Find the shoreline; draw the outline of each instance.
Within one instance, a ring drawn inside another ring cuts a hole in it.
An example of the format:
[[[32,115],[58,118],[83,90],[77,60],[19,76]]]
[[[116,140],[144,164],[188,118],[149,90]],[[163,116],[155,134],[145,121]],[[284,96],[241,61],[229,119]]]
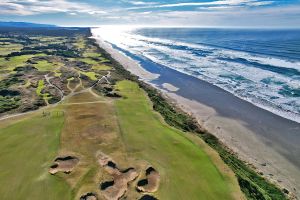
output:
[[[292,193],[299,196],[298,191],[293,188],[299,187],[298,178],[293,177],[299,172],[296,167],[289,165],[289,161],[269,148],[262,142],[263,138],[258,137],[255,133],[244,126],[242,121],[222,117],[218,115],[216,111],[212,108],[198,102],[188,99],[167,91],[163,91],[163,93],[170,102],[189,114],[195,118],[202,128],[203,128],[218,138],[222,144],[223,144],[237,155],[237,157],[253,168],[258,173],[274,184],[283,189],[287,189]],[[285,168],[285,172],[280,171]],[[269,159],[265,159],[267,155]]]
[[[234,152],[240,159],[249,164],[260,174],[276,185],[283,189],[287,189],[300,200],[300,165],[298,155],[300,154],[298,146],[300,139],[300,135],[298,133],[300,129],[300,124],[281,117],[245,101],[218,87],[206,82],[163,66],[160,70],[160,75],[159,79],[151,81],[153,85],[169,97],[170,101],[176,103],[174,104],[197,119],[198,123],[206,130],[218,138],[223,144]],[[162,83],[167,83],[171,84],[180,89],[176,92],[169,92],[162,87]]]
[[[153,79],[148,79],[141,74],[133,65],[129,69],[125,67],[125,68],[132,73],[161,91],[167,96],[169,100],[177,105],[184,111],[195,117],[200,125],[206,130],[214,135],[226,146],[238,155],[239,158],[252,166],[258,172],[273,183],[280,186],[283,189],[288,189],[290,192],[299,196],[298,191],[293,189],[294,187],[299,188],[300,184],[294,182],[297,182],[297,173],[299,173],[299,169],[290,164],[290,162],[271,148],[266,145],[265,139],[250,129],[248,124],[243,121],[231,116],[227,116],[210,106],[198,100],[187,98],[186,95],[182,95],[182,92],[185,88],[177,84],[178,80],[172,82],[161,73],[166,69],[153,70],[145,69],[148,73],[159,74],[159,78]],[[109,53],[113,58],[121,52],[114,49],[110,49]],[[171,91],[164,87],[163,84],[173,85],[174,91]],[[97,38],[98,45],[105,50],[101,44]],[[284,166],[277,166],[283,163],[288,165]],[[177,79],[184,82],[181,76]],[[122,65],[123,65],[122,61],[116,60]],[[282,173],[282,169],[286,169],[285,173]],[[219,92],[223,89],[217,88],[218,92]],[[181,75],[186,77],[189,75]],[[170,72],[170,69],[165,70]],[[175,73],[181,73],[176,71]],[[240,99],[238,101],[244,101]],[[248,104],[253,105],[247,102]]]
[[[146,81],[150,81],[158,78],[159,76],[159,74],[150,73],[150,72],[146,70],[138,63],[132,59],[131,59],[124,54],[123,55],[120,51],[117,55],[115,52],[114,48],[109,44],[105,42],[94,36],[91,38],[96,40],[97,44],[102,48],[108,53],[112,56],[112,58],[122,64],[125,69],[138,76],[144,80]]]

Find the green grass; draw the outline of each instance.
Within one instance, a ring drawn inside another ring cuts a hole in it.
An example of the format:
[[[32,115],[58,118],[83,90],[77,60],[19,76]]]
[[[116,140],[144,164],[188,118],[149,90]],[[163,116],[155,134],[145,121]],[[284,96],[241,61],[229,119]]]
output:
[[[108,59],[103,58],[105,59],[101,59],[100,63],[101,62],[102,63],[110,63],[112,61]]]
[[[138,159],[143,159],[154,165],[160,171],[162,178],[161,185],[157,196],[161,199],[224,199],[232,199],[227,180],[218,170],[207,155],[196,145],[190,141],[185,137],[183,132],[174,129],[163,123],[160,116],[152,110],[151,104],[144,91],[140,89],[136,83],[128,81],[120,81],[116,87],[125,98],[116,101],[116,105],[123,138],[129,153]]]
[[[82,49],[84,49],[86,45],[85,43],[85,39],[82,37],[78,37],[77,40],[76,44],[75,44],[77,48]]]
[[[42,96],[42,93],[41,93],[44,87],[45,87],[44,84],[44,80],[39,80],[37,90],[36,88],[36,92],[38,96]]]
[[[27,88],[31,86],[31,84],[30,79],[29,81],[28,79],[24,85],[25,88]]]
[[[100,61],[97,61],[90,58],[80,58],[79,60],[88,64],[93,65],[98,65],[102,63],[109,63],[110,61],[111,60],[99,57]]]
[[[17,52],[21,50],[23,46],[23,45],[19,44],[15,44],[3,45],[2,47],[0,43],[0,55],[7,55],[13,52]]]
[[[111,70],[112,68],[110,66],[102,64],[103,65],[95,65],[91,68],[95,70],[101,70],[99,71],[104,70]]]
[[[44,82],[44,80],[39,80],[37,89],[36,90],[37,95],[41,97],[45,100],[47,100],[51,99],[50,94],[48,93],[42,93],[42,91],[45,87]]]
[[[86,52],[82,54],[84,55],[82,56],[86,57],[97,58],[101,57],[101,54],[100,53],[90,52]]]
[[[97,80],[98,80],[96,76],[98,75],[94,72],[86,72],[80,71],[80,73],[85,75],[89,77],[90,79],[94,81]]]
[[[25,65],[27,60],[35,56],[33,55],[20,55],[22,56],[18,56],[10,57],[9,60],[6,60],[3,58],[0,59],[0,66],[5,66],[3,67],[7,70],[11,70],[11,71],[15,69],[17,67]]]
[[[38,61],[37,64],[34,64],[34,68],[35,67],[40,71],[50,71],[54,70],[55,66],[54,68],[54,64],[49,62],[45,60],[41,60],[43,61]]]
[[[210,146],[217,151],[222,159],[232,170],[235,174],[238,180],[241,189],[244,193],[247,199],[252,200],[280,200],[287,199],[281,190],[258,174],[252,169],[240,160],[225,147],[220,143],[216,137],[209,133],[201,131],[198,127],[193,119],[185,114],[177,110],[172,106],[154,89],[150,87],[145,84],[140,82],[140,86],[146,91],[149,97],[153,103],[153,108],[160,113],[168,124],[177,128],[181,130],[188,131],[196,133]]]
[[[97,61],[96,61],[90,58],[80,58],[79,60],[88,64],[95,65],[99,64],[101,62]]]
[[[0,136],[0,158],[1,162],[0,169],[0,193],[1,199],[5,199],[22,200],[26,199],[35,200],[39,200],[70,199],[71,191],[68,185],[63,180],[49,174],[48,169],[56,155],[59,145],[60,132],[64,122],[61,112],[51,112],[51,115],[43,118],[41,113],[33,117],[29,117],[23,120],[12,122],[12,124],[4,125],[5,122],[1,122]]]
[[[7,60],[4,58],[0,58],[0,69],[4,69],[12,71],[17,67],[23,66],[26,65],[26,61],[27,61],[31,58],[36,57],[45,56],[45,54],[37,54],[33,55],[24,55],[11,57]]]
[[[34,68],[35,67],[40,71],[53,71],[57,74],[60,74],[56,72],[58,70],[55,70],[63,65],[64,64],[57,62],[53,62],[55,63],[49,62],[46,60],[41,60],[43,61],[38,61],[37,64],[34,64]]]
[[[54,76],[57,77],[61,77],[62,74],[59,70],[55,70],[54,72]]]
[[[69,81],[75,80],[74,79],[76,78],[72,77],[67,79]]]

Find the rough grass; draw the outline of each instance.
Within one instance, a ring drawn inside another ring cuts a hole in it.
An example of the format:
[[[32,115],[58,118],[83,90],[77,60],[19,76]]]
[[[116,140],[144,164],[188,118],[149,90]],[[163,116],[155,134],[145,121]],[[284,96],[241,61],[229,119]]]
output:
[[[70,189],[66,183],[55,176],[51,176],[48,172],[48,168],[51,164],[51,161],[55,158],[59,145],[60,132],[64,122],[63,116],[61,110],[52,111],[50,116],[42,117],[42,113],[19,120],[8,120],[4,122],[1,122],[0,131],[0,158],[1,162],[0,169],[0,195],[2,199],[25,200],[23,199],[38,200],[42,199],[47,200],[62,199],[66,200],[70,199]]]
[[[95,65],[99,64],[99,61],[96,61],[90,58],[80,58],[79,60],[88,64]]]
[[[104,71],[107,70],[111,70],[112,68],[110,66],[103,64],[101,65],[94,65],[92,68],[92,69],[97,70],[103,71],[102,70]]]
[[[54,76],[57,77],[61,77],[62,74],[59,70],[55,70],[54,72]]]
[[[11,71],[15,69],[17,67],[25,65],[27,60],[28,60],[33,57],[35,56],[33,55],[20,55],[22,56],[17,56],[11,57],[7,60],[3,58],[0,59],[0,66],[2,66],[7,70],[11,70]]]
[[[161,186],[158,192],[159,199],[233,199],[228,184],[227,177],[221,174],[214,165],[210,159],[200,148],[185,137],[183,132],[174,129],[163,123],[159,115],[153,112],[150,101],[146,97],[145,92],[139,88],[137,84],[129,81],[122,81],[117,83],[117,88],[125,98],[116,101],[116,106],[121,128],[124,141],[125,141],[128,153],[139,159],[143,159],[148,161],[154,165],[162,175],[162,179]]]
[[[96,154],[99,150],[114,156],[114,158],[120,162],[124,158],[125,151],[121,142],[121,138],[119,135],[118,126],[113,109],[113,105],[108,102],[103,101],[103,97],[98,97],[89,92],[83,92],[75,95],[66,100],[65,104],[61,104],[64,106],[66,113],[66,120],[64,128],[62,132],[60,153],[63,154],[66,152],[74,154],[80,159],[80,163],[72,173],[67,175],[63,174],[62,176],[72,187],[72,197],[77,200],[83,193],[92,192],[100,194],[99,185],[103,179],[103,172],[99,173],[100,168],[95,157]]]
[[[10,44],[4,45],[2,46],[0,42],[0,55],[7,55],[13,52],[17,52],[21,50],[23,46],[24,45],[18,44]]]
[[[101,57],[101,54],[100,53],[90,52],[86,52],[82,55],[85,57],[97,58]]]
[[[51,71],[55,70],[55,69],[57,66],[58,65],[53,63],[46,61],[48,60],[41,60],[43,61],[38,61],[37,64],[34,64],[34,68],[35,67],[40,71]]]
[[[76,47],[80,49],[84,49],[86,44],[85,45],[85,41],[83,37],[79,37],[77,40]]]
[[[12,71],[17,67],[24,66],[29,59],[34,57],[45,56],[45,54],[37,54],[33,55],[34,54],[30,55],[24,55],[9,57],[8,60],[4,58],[0,58],[0,63],[1,69],[9,70]]]
[[[0,95],[0,113],[2,113],[19,107],[20,105],[20,98],[17,97],[3,96]]]

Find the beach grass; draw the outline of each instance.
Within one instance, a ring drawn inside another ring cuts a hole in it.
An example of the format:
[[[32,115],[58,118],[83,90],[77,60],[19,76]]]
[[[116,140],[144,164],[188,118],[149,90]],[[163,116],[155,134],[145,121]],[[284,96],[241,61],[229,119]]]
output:
[[[118,116],[122,134],[128,153],[136,158],[145,160],[154,165],[161,174],[162,178],[161,185],[157,195],[159,199],[232,199],[228,183],[228,177],[221,173],[202,149],[186,138],[183,132],[173,128],[163,122],[160,116],[152,110],[152,106],[150,101],[143,90],[139,88],[138,84],[130,81],[122,81],[117,83],[117,88],[124,97],[116,102]]]
[[[70,199],[70,189],[66,183],[57,177],[53,176],[48,173],[48,169],[55,157],[59,146],[59,139],[64,120],[61,110],[51,110],[49,116],[43,117],[41,111],[37,114],[26,117],[22,117],[21,119],[7,120],[5,122],[1,122],[0,133],[0,150],[1,154],[0,177],[0,189],[1,199],[9,199],[20,200],[27,199],[36,200],[41,199],[45,200],[62,199]]]

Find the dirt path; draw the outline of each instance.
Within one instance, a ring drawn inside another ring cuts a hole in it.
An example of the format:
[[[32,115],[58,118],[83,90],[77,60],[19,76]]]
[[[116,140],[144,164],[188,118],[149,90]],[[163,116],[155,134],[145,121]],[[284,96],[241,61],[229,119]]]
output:
[[[112,103],[112,101],[106,100],[100,100],[98,101],[85,102],[71,103],[65,103],[62,105],[73,105],[88,104],[103,103]]]
[[[50,86],[55,88],[59,91],[61,95],[61,99],[65,98],[64,97],[64,92],[59,88],[55,85],[50,82],[51,79],[55,77],[49,77],[48,74],[44,76],[47,82]]]

